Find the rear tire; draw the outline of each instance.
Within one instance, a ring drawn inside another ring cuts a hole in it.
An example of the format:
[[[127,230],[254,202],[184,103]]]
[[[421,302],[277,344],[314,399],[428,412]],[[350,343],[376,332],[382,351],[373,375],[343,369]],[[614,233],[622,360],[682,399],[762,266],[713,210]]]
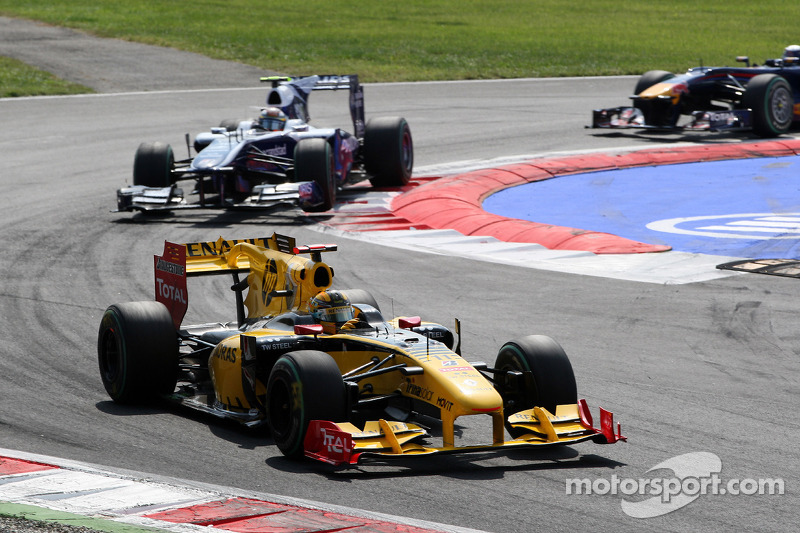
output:
[[[174,167],[174,155],[170,145],[162,142],[141,143],[135,154],[133,172],[133,181],[134,185],[141,185],[149,187],[170,187],[173,183],[171,172]]]
[[[116,304],[108,307],[102,318],[98,334],[98,361],[102,382],[110,397],[117,403],[130,403],[152,400],[160,395],[172,393],[177,382],[178,362],[178,340],[171,315],[163,303],[152,301]]]
[[[528,382],[529,387],[524,386],[525,380],[520,381],[517,387],[512,386],[512,382],[507,376],[494,385],[503,399],[505,416],[537,406],[542,407],[554,414],[557,405],[577,403],[577,389],[572,366],[562,347],[552,338],[541,335],[532,335],[507,342],[500,348],[494,367],[502,370],[529,371],[532,375],[532,382]],[[508,432],[517,437],[520,432],[507,425]]]
[[[365,129],[364,144],[363,148],[365,169],[373,186],[402,186],[407,184],[411,178],[413,167],[413,143],[409,126],[405,119],[398,117],[376,117],[368,121]]]
[[[331,356],[326,353],[312,350],[303,350],[287,353],[280,357],[271,370],[267,387],[267,420],[273,439],[280,450],[286,457],[297,458],[303,457],[303,444],[310,420],[325,420],[335,422],[347,421],[347,415],[345,387],[340,370]]]
[[[752,109],[753,132],[760,137],[774,137],[786,133],[790,128],[794,118],[794,99],[791,87],[784,77],[774,74],[763,74],[753,77],[746,87],[742,102],[743,107]]]
[[[304,205],[303,209],[309,212],[324,212],[333,208],[336,200],[336,191],[334,161],[331,145],[323,138],[300,139],[295,148],[294,155],[295,164],[294,175],[296,181],[314,181],[321,193],[322,199],[321,203],[317,205]]]

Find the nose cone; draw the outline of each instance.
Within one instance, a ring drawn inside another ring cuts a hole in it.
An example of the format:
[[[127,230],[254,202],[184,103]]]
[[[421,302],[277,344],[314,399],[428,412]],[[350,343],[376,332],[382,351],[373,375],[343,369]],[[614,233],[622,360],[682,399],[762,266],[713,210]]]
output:
[[[678,98],[683,94],[688,92],[688,88],[686,84],[682,83],[658,83],[641,92],[638,96],[640,98],[647,99],[666,98],[670,98],[674,100]]]
[[[480,414],[497,412],[502,409],[503,402],[500,395],[491,384],[481,375],[476,372],[474,376],[466,376],[461,379],[455,379],[451,384],[453,385],[452,390],[454,398],[457,398],[456,405],[449,406],[449,409],[455,411],[456,415]],[[447,409],[448,405],[440,405],[443,409]]]

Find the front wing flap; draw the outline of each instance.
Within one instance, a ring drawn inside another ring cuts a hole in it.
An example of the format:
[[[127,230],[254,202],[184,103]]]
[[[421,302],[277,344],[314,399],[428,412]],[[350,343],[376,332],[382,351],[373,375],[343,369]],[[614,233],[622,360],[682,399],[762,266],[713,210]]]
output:
[[[136,211],[164,211],[206,208],[255,208],[260,209],[269,208],[281,205],[298,205],[303,196],[303,192],[312,185],[306,182],[291,182],[274,185],[269,184],[255,185],[248,196],[236,202],[226,201],[216,196],[188,202],[182,189],[175,186],[161,188],[157,187],[133,186],[122,188],[117,191],[117,212]]]
[[[366,459],[388,460],[407,457],[447,453],[459,453],[497,451],[513,449],[572,444],[590,440],[600,444],[609,444],[628,439],[621,434],[619,423],[614,428],[613,413],[600,408],[600,428],[595,428],[585,400],[581,400],[576,404],[558,406],[555,415],[538,406],[512,415],[507,419],[511,426],[524,432],[519,437],[486,445],[432,447],[417,442],[420,438],[429,436],[424,429],[413,424],[382,420],[368,422],[362,430],[350,423],[337,423],[314,419],[309,425],[304,443],[305,456],[333,465],[355,465]]]
[[[592,121],[591,128],[643,128],[647,127],[643,113],[638,108],[632,107],[616,107],[610,108],[593,110]]]
[[[686,130],[701,131],[739,131],[752,129],[751,110],[747,109],[715,110],[707,111],[694,111],[687,122],[673,126],[648,124],[644,115],[639,108],[622,106],[611,108],[593,110],[591,128],[620,129]]]
[[[182,189],[174,185],[170,187],[149,187],[138,185],[117,189],[117,212],[140,210],[141,211],[183,209],[188,206]]]

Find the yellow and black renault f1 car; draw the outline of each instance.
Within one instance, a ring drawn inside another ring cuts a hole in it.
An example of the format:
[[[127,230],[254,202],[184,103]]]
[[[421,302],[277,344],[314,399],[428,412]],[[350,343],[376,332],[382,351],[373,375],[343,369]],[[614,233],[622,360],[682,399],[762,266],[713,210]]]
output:
[[[385,319],[372,295],[363,290],[332,290],[333,270],[321,258],[322,253],[336,250],[336,245],[297,246],[294,239],[276,234],[269,238],[179,244],[165,243],[164,255],[154,257],[156,300],[110,305],[103,315],[98,336],[98,361],[103,384],[113,400],[124,403],[162,398],[250,426],[267,424],[280,451],[290,457],[309,457],[336,465],[351,465],[367,459],[385,460],[412,456],[572,444],[589,440],[602,444],[625,440],[611,413],[601,409],[599,426],[595,426],[585,401],[578,401],[572,366],[562,348],[549,337],[533,335],[509,341],[501,347],[493,365],[468,361],[461,356],[458,320],[454,331],[415,316]],[[188,303],[187,276],[230,274],[237,304],[236,322],[183,326]],[[455,438],[455,422],[460,416],[490,416],[492,429],[482,445],[459,445]],[[427,417],[441,419],[441,441],[415,422]]]

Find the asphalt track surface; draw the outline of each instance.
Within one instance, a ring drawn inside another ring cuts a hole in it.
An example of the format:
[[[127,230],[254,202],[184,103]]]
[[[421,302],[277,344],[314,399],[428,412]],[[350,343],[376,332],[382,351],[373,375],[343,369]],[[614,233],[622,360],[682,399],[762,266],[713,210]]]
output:
[[[267,214],[200,211],[155,219],[111,213],[114,191],[129,178],[133,152],[142,140],[162,140],[182,147],[184,132],[197,132],[261,103],[265,92],[244,74],[225,90],[197,75],[189,88],[184,77],[159,70],[159,65],[183,65],[186,72],[197,74],[190,57],[163,49],[163,62],[142,61],[148,79],[167,80],[160,88],[128,86],[94,97],[0,99],[0,114],[7,133],[1,141],[0,220],[3,230],[0,348],[0,447],[119,468],[489,531],[562,531],[610,529],[621,531],[785,531],[800,520],[796,488],[800,465],[796,446],[800,333],[796,330],[798,280],[746,274],[682,285],[644,283],[534,269],[380,246],[358,239],[337,238],[341,250],[328,259],[336,270],[338,287],[361,287],[373,293],[384,310],[450,324],[454,316],[462,320],[464,352],[469,360],[491,360],[503,341],[534,332],[557,338],[573,361],[580,397],[614,411],[630,441],[610,446],[586,444],[538,453],[518,453],[503,457],[452,457],[397,466],[367,466],[339,473],[285,460],[266,436],[170,409],[121,407],[108,400],[98,377],[95,344],[100,315],[109,303],[152,299],[152,255],[161,252],[165,238],[176,242],[287,233],[309,243],[331,240],[307,218],[294,211]],[[449,166],[491,165],[496,158],[514,159],[590,150],[616,151],[670,145],[754,142],[750,136],[644,135],[583,130],[592,108],[622,104],[634,81],[627,78],[367,85],[367,115],[405,115],[414,133],[417,166],[436,173]],[[589,479],[600,489],[615,479],[670,478],[671,472],[651,469],[679,455],[704,452],[720,459],[722,480],[784,479],[786,495],[707,494],[664,516],[638,519],[623,511],[624,502],[644,496],[566,494],[566,479]],[[197,293],[190,321],[226,318],[233,312],[230,294],[222,288]],[[343,101],[314,95],[311,118],[322,124],[345,120]],[[459,420],[461,442],[485,441],[490,433],[481,420]],[[3,43],[0,53],[9,55],[13,46]]]

